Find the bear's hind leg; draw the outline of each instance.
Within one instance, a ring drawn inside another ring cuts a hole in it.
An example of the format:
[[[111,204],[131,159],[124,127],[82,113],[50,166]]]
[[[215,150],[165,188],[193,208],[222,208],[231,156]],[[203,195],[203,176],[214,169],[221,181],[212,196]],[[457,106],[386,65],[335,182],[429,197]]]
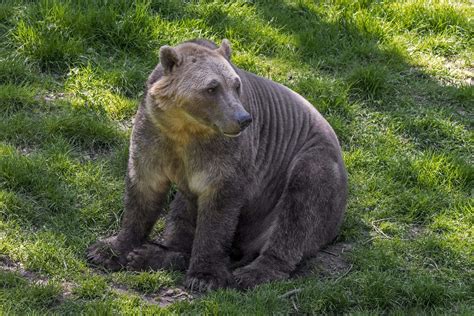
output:
[[[321,247],[330,242],[336,237],[345,207],[347,191],[347,177],[342,162],[338,163],[328,157],[321,157],[321,151],[317,152],[309,152],[298,157],[292,164],[284,191],[274,210],[278,214],[270,229],[269,236],[258,257],[251,263],[234,271],[235,278],[242,288],[251,288],[261,283],[288,278],[303,258],[310,255],[314,255]]]

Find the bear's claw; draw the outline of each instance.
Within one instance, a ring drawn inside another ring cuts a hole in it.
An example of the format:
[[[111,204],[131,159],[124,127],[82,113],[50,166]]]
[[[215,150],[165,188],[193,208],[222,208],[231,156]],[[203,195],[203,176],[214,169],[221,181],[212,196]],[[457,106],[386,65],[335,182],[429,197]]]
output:
[[[222,288],[237,288],[236,283],[231,273],[225,269],[218,269],[211,272],[204,272],[188,273],[188,275],[185,282],[185,286],[192,291],[201,292],[205,292]]]
[[[109,237],[109,238],[99,241],[89,247],[86,252],[86,256],[89,263],[95,267],[104,268],[111,271],[117,271],[123,269],[125,265],[125,258],[117,248],[115,245],[116,241],[116,237]]]

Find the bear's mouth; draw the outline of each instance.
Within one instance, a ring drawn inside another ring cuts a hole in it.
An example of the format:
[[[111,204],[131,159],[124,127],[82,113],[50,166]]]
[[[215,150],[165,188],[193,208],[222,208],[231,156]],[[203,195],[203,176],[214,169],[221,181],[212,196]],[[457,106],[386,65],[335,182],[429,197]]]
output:
[[[231,138],[237,137],[241,135],[241,132],[239,132],[236,134],[231,134],[223,132],[224,135],[228,137],[233,137]]]

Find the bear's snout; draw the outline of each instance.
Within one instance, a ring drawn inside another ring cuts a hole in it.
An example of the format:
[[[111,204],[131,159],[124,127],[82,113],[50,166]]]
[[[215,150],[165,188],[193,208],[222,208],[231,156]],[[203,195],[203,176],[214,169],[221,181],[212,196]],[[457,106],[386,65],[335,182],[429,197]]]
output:
[[[240,127],[241,132],[242,131],[247,127],[249,126],[253,119],[249,113],[242,113],[238,115],[237,120],[238,123]]]
[[[250,113],[245,110],[242,105],[238,103],[234,103],[230,108],[232,113],[226,112],[228,113],[225,117],[228,118],[221,121],[217,121],[216,124],[224,135],[231,137],[236,137],[240,135],[242,131],[243,131],[252,123],[253,119]]]

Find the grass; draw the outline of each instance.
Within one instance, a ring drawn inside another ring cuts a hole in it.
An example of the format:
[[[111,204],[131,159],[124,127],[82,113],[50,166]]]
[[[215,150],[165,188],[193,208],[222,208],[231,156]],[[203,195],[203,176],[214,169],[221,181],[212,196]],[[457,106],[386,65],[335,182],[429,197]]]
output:
[[[269,314],[273,313],[436,314],[471,314],[474,308],[474,211],[474,154],[473,21],[474,10],[469,1],[335,1],[317,2],[306,0],[268,1],[248,0],[226,1],[88,1],[7,1],[0,3],[0,254],[6,268],[0,272],[0,313],[5,314],[131,314],[144,313]],[[142,95],[145,79],[158,61],[158,47],[197,37],[205,37],[217,41],[228,37],[234,45],[234,62],[240,67],[285,84],[309,99],[334,127],[340,139],[350,176],[350,201],[339,241],[354,245],[347,258],[352,268],[336,277],[311,276],[264,285],[245,293],[229,290],[216,291],[191,301],[177,302],[163,308],[143,299],[182,282],[182,275],[168,272],[103,274],[87,266],[84,253],[90,243],[117,230],[121,213],[128,140],[133,114]],[[293,297],[281,298],[282,294],[295,288],[302,290]]]

